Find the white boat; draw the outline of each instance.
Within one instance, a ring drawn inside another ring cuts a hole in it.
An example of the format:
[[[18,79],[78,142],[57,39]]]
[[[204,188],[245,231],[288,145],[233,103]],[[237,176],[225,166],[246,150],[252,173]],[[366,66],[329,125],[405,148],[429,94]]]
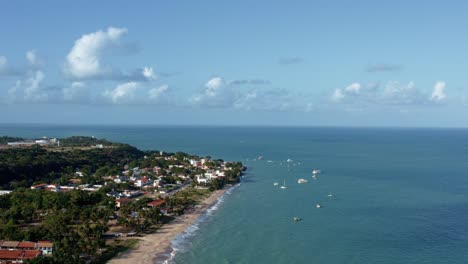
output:
[[[321,205],[317,203],[316,206],[316,208],[321,208]]]
[[[330,193],[329,192],[328,197],[332,197],[334,195]]]
[[[286,189],[287,188],[284,180],[284,184],[279,188],[284,189]]]
[[[296,222],[300,221],[303,219],[299,217],[293,217],[293,220]]]
[[[287,162],[293,162],[293,160],[288,158],[286,161]]]
[[[298,178],[298,183],[301,184],[309,183],[308,182],[308,180],[301,178],[299,180]]]
[[[273,184],[274,186],[278,186],[280,184],[278,182],[274,182]]]
[[[312,174],[317,175],[315,174],[320,174],[321,172],[321,170],[315,169],[312,171]]]
[[[316,175],[312,175],[312,179],[316,180],[317,179]]]

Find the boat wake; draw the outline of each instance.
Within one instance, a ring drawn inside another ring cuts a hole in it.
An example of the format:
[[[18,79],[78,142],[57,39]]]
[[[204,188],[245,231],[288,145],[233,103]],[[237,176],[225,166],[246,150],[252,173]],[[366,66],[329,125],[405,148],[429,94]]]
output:
[[[171,246],[170,255],[168,251],[165,255],[168,258],[162,262],[156,261],[155,264],[160,264],[158,263],[167,264],[174,264],[174,258],[178,252],[183,252],[187,250],[191,247],[191,238],[195,235],[199,229],[201,224],[207,220],[214,212],[218,210],[220,206],[224,201],[226,195],[230,195],[241,183],[239,183],[229,188],[224,194],[220,196],[214,204],[198,217],[196,221],[191,225],[182,233],[176,236],[171,242]]]

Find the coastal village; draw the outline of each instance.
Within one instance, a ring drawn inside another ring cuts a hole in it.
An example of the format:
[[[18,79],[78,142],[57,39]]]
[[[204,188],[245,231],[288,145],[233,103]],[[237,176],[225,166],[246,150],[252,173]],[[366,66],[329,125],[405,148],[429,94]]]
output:
[[[240,162],[228,162],[207,157],[200,157],[180,152],[168,153],[161,151],[143,152],[140,158],[119,165],[107,163],[93,171],[88,165],[77,167],[72,171],[57,174],[61,177],[51,181],[38,178],[27,188],[17,189],[25,194],[33,196],[38,192],[44,196],[50,195],[71,197],[78,196],[82,199],[88,199],[85,194],[100,198],[94,198],[101,206],[95,207],[106,214],[93,222],[86,220],[73,221],[91,228],[95,225],[101,226],[99,237],[92,238],[100,241],[96,249],[85,252],[78,252],[78,263],[101,261],[104,254],[112,255],[109,249],[116,245],[123,244],[132,237],[137,236],[142,232],[154,231],[163,224],[169,222],[177,216],[194,209],[199,200],[214,191],[236,183],[245,169]],[[17,151],[28,151],[32,148],[40,148],[44,155],[52,155],[77,151],[82,155],[92,151],[102,152],[119,150],[122,146],[86,137],[75,138],[76,141],[86,140],[86,144],[77,145],[60,143],[68,141],[45,137],[38,139],[14,141],[2,145],[2,150]],[[54,257],[54,241],[13,241],[0,236],[0,263],[21,263],[28,259]],[[43,223],[52,211],[43,209],[32,213],[31,220],[22,222],[17,228],[24,229]],[[14,197],[17,190],[0,190],[0,201],[7,197]],[[62,208],[62,212],[66,213],[67,208]],[[4,213],[9,208],[3,208]]]

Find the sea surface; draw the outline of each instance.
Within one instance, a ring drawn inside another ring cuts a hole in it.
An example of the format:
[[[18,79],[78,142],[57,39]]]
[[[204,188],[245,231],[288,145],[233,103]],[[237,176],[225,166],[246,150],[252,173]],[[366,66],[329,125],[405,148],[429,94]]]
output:
[[[249,168],[241,183],[222,197],[218,203],[193,226],[172,243],[176,251],[169,263],[322,263],[326,264],[351,263],[468,263],[468,129],[358,128],[205,127],[163,126],[90,126],[0,125],[0,135],[31,137],[65,137],[75,135],[88,135],[131,144],[139,148],[186,152],[216,158],[241,161]],[[314,167],[322,170],[315,181],[311,178]],[[309,180],[309,184],[297,184],[298,177]],[[285,183],[288,189],[281,189],[273,182]],[[291,219],[297,215],[303,221],[295,222]],[[315,208],[317,203],[323,206],[319,209]]]

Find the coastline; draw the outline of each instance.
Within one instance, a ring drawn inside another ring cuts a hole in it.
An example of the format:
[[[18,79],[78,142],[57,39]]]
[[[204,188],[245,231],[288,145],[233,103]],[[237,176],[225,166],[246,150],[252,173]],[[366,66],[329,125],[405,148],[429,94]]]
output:
[[[155,232],[138,238],[140,241],[135,248],[119,254],[106,263],[114,264],[135,263],[141,264],[154,263],[164,263],[170,256],[173,250],[170,243],[179,235],[196,222],[198,218],[217,202],[217,200],[230,188],[223,188],[225,189],[215,191],[208,197],[203,200],[192,212],[184,214],[175,218],[174,220],[164,225]]]

